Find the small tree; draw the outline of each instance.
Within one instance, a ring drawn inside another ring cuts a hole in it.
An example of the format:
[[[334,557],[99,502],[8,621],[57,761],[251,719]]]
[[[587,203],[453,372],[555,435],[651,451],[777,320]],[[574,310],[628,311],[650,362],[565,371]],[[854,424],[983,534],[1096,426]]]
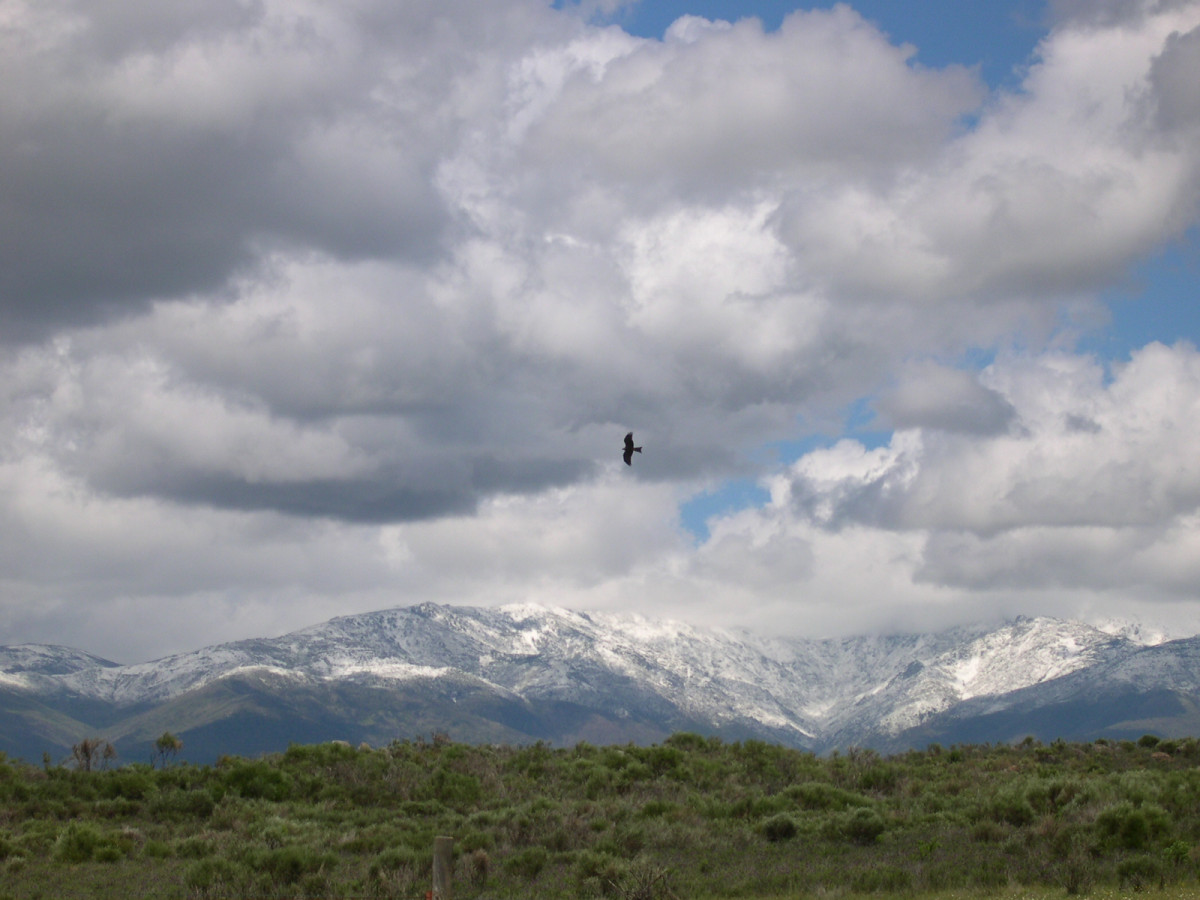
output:
[[[81,771],[89,772],[98,767],[106,767],[109,762],[117,757],[117,752],[110,742],[97,738],[86,738],[72,747],[72,758],[77,769]]]
[[[177,755],[183,749],[183,741],[169,732],[164,732],[154,743],[155,759],[165,768]]]

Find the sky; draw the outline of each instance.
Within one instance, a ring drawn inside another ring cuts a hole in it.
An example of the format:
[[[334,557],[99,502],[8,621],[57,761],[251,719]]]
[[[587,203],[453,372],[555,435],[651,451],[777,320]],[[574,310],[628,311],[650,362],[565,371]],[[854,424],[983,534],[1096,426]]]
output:
[[[800,636],[924,630],[1022,615],[1133,619],[1178,634],[1200,633],[1200,0],[931,0],[786,3],[778,0],[360,0],[0,1],[0,644],[55,642],[131,663],[234,639],[274,635],[345,614],[425,602],[478,605],[534,603]],[[622,437],[631,429],[644,452],[623,466]]]

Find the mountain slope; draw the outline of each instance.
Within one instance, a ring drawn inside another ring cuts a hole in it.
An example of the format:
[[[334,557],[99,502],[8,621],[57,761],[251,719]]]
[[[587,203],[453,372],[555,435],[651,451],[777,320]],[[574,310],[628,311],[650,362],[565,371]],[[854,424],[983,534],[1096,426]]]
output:
[[[974,742],[1004,742],[1032,733],[1056,731],[1078,739],[1090,740],[1100,737],[1132,739],[1148,732],[1176,735],[1200,733],[1200,636],[1146,647],[1117,644],[1086,667],[1015,690],[970,698],[893,737],[891,746],[903,746],[944,740],[947,735]]]
[[[866,636],[835,640],[766,640],[750,634],[645,619],[525,606],[484,609],[426,604],[339,618],[277,638],[239,641],[125,667],[68,648],[28,645],[0,649],[0,724],[6,724],[4,752],[36,758],[44,749],[61,755],[80,737],[103,732],[130,759],[147,758],[152,739],[167,729],[183,737],[189,759],[208,760],[221,753],[256,753],[302,742],[336,738],[375,744],[442,731],[468,741],[652,742],[682,729],[739,739],[755,737],[820,751],[853,745],[898,749],[931,741],[1005,740],[1014,736],[1087,737],[1151,722],[1161,734],[1195,726],[1200,686],[1200,638],[1145,646],[1128,633],[1046,618],[1022,618],[994,628],[962,628],[929,635]]]

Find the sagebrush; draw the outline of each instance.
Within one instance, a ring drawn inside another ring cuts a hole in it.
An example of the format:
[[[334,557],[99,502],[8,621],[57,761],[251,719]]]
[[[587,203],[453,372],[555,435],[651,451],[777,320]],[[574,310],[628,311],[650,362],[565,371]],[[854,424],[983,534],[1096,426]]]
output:
[[[259,759],[225,757],[212,766],[39,767],[0,758],[0,897],[418,897],[428,889],[434,836],[454,836],[456,898],[776,896],[836,892],[915,892],[1025,885],[1082,893],[1099,886],[1140,888],[1196,882],[1200,857],[1200,742],[1193,740],[1038,744],[932,747],[888,758],[862,749],[822,757],[757,741],[732,742],[681,733],[656,746],[468,746],[441,739],[356,749],[338,743],[291,747],[284,753]]]

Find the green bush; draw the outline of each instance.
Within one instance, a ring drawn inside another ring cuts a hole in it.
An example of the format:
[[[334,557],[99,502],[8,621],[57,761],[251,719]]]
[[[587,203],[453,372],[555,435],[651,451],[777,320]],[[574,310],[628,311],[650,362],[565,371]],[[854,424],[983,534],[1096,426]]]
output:
[[[493,833],[486,830],[480,829],[466,832],[455,847],[465,853],[469,853],[476,850],[491,850],[495,844],[495,837]]]
[[[912,873],[905,869],[894,866],[883,865],[876,867],[869,868],[855,875],[851,882],[851,886],[854,891],[862,893],[902,893],[911,890],[913,883]]]
[[[602,841],[598,843],[596,849],[604,853],[608,853],[614,856],[626,858],[635,856],[642,851],[646,843],[646,832],[645,827],[622,824],[611,830]]]
[[[0,870],[41,885],[56,866],[120,862],[104,870],[114,895],[164,898],[350,896],[378,898],[420,896],[428,887],[434,836],[453,835],[464,896],[555,896],[641,898],[657,873],[670,872],[670,891],[678,896],[751,896],[864,892],[915,894],[1039,885],[1074,894],[1195,879],[1194,848],[1200,825],[1200,742],[1189,739],[1148,748],[1132,742],[965,747],[883,756],[859,749],[825,758],[756,741],[735,744],[684,734],[655,747],[475,747],[438,741],[400,742],[369,752],[336,745],[300,747],[256,760],[226,758],[215,766],[128,767],[102,773],[38,768],[0,761]]]
[[[1176,840],[1163,849],[1163,858],[1170,865],[1178,867],[1184,865],[1189,861],[1191,854],[1191,848],[1189,844],[1181,840]]]
[[[392,847],[380,852],[372,862],[368,873],[370,878],[374,880],[379,880],[403,871],[409,872],[415,875],[420,874],[426,865],[432,867],[426,855],[417,852],[414,848],[404,847]]]
[[[439,768],[430,781],[430,787],[434,798],[447,806],[468,806],[477,803],[482,793],[482,789],[479,780],[472,775],[452,771],[445,768]]]
[[[98,848],[105,844],[105,836],[97,827],[85,822],[71,822],[60,833],[54,845],[54,857],[62,862],[77,863],[90,861]]]
[[[505,871],[521,878],[531,879],[536,877],[546,865],[549,859],[549,853],[545,848],[538,846],[532,846],[518,851],[504,860],[503,867]]]
[[[607,769],[601,768],[591,772],[585,784],[585,797],[590,800],[597,800],[615,792],[615,777],[613,772]]]
[[[843,810],[849,808],[870,806],[872,801],[865,797],[824,782],[811,781],[789,786],[782,793],[803,808],[811,810]]]
[[[282,757],[283,763],[292,767],[325,769],[347,761],[355,761],[361,752],[354,748],[338,742],[330,741],[311,745],[290,744]]]
[[[282,802],[290,797],[294,783],[287,773],[263,761],[238,760],[234,762],[226,773],[224,780],[226,785],[244,798],[253,799],[262,799],[274,802]]]
[[[671,802],[664,800],[651,800],[641,806],[637,813],[640,818],[648,819],[666,816],[670,815],[678,809],[677,805]]]
[[[895,790],[900,782],[900,776],[898,768],[894,765],[883,763],[878,763],[865,768],[859,776],[857,785],[859,790],[887,793]]]
[[[763,834],[769,842],[777,842],[791,839],[797,835],[797,826],[795,820],[787,814],[779,814],[763,821],[760,826]]]
[[[679,732],[674,734],[665,741],[665,745],[690,753],[710,749],[710,739],[715,747],[720,747],[720,741],[716,738],[711,739],[692,732]]]
[[[1153,843],[1169,833],[1171,824],[1169,815],[1159,807],[1151,805],[1135,806],[1126,800],[1102,811],[1096,820],[1096,826],[1105,846],[1137,851],[1145,850]]]
[[[129,801],[142,800],[154,791],[155,785],[152,771],[147,767],[134,765],[101,773],[98,788],[99,796],[106,798],[119,798]]]
[[[842,834],[851,841],[858,844],[870,844],[876,841],[886,830],[886,825],[879,813],[872,809],[859,808],[843,816],[840,821],[840,829]]]
[[[1007,832],[1003,826],[991,820],[982,820],[973,825],[969,833],[969,837],[973,841],[983,843],[995,843],[1003,840]]]
[[[622,860],[610,854],[596,851],[584,851],[579,857],[576,863],[576,877],[581,891],[607,894],[614,890],[613,886],[619,883],[628,870],[628,865]]]
[[[165,842],[157,840],[147,840],[142,848],[142,852],[145,857],[155,859],[162,859],[169,858],[172,854],[172,850],[169,844]]]
[[[231,861],[219,858],[210,858],[194,863],[185,871],[184,883],[194,894],[204,897],[226,897],[235,895],[237,887],[247,880],[247,873]]]
[[[1023,792],[1025,799],[1037,813],[1058,813],[1070,807],[1085,805],[1097,799],[1097,790],[1090,788],[1078,777],[1059,777],[1050,779],[1039,779],[1026,786]]]
[[[92,804],[91,811],[95,817],[109,819],[122,819],[135,817],[141,808],[141,803],[135,800],[131,800],[119,797],[108,799],[98,800]]]
[[[1030,800],[1026,793],[1025,784],[1019,783],[1008,787],[993,799],[991,806],[990,815],[995,821],[1019,827],[1027,826],[1035,820],[1036,813]]]
[[[210,840],[199,836],[192,836],[179,841],[174,848],[174,854],[180,858],[195,859],[202,859],[212,856],[216,849]]]
[[[1123,861],[1119,864],[1117,872],[1121,886],[1131,888],[1137,892],[1154,886],[1162,887],[1164,882],[1164,873],[1160,861],[1152,856],[1143,854],[1135,856]]]
[[[1095,876],[1093,864],[1085,855],[1079,854],[1067,859],[1062,868],[1062,884],[1067,894],[1074,896],[1089,893],[1095,881]]]
[[[1115,787],[1120,798],[1130,801],[1134,806],[1152,803],[1158,803],[1162,802],[1165,784],[1160,772],[1143,768],[1121,772],[1116,781]]]
[[[173,820],[206,819],[212,815],[216,806],[212,797],[207,790],[199,789],[190,790],[174,789],[159,794],[151,799],[148,806],[151,816],[157,819]]]
[[[112,863],[124,858],[125,855],[120,847],[113,844],[103,843],[93,851],[93,859],[98,862],[103,862]]]
[[[642,760],[655,776],[672,775],[678,775],[685,759],[684,753],[677,746],[665,745],[645,749],[642,754]]]
[[[292,885],[311,874],[327,871],[337,865],[337,858],[332,854],[320,853],[309,848],[297,846],[288,846],[267,851],[256,855],[253,860],[255,869],[264,874],[274,884]]]

